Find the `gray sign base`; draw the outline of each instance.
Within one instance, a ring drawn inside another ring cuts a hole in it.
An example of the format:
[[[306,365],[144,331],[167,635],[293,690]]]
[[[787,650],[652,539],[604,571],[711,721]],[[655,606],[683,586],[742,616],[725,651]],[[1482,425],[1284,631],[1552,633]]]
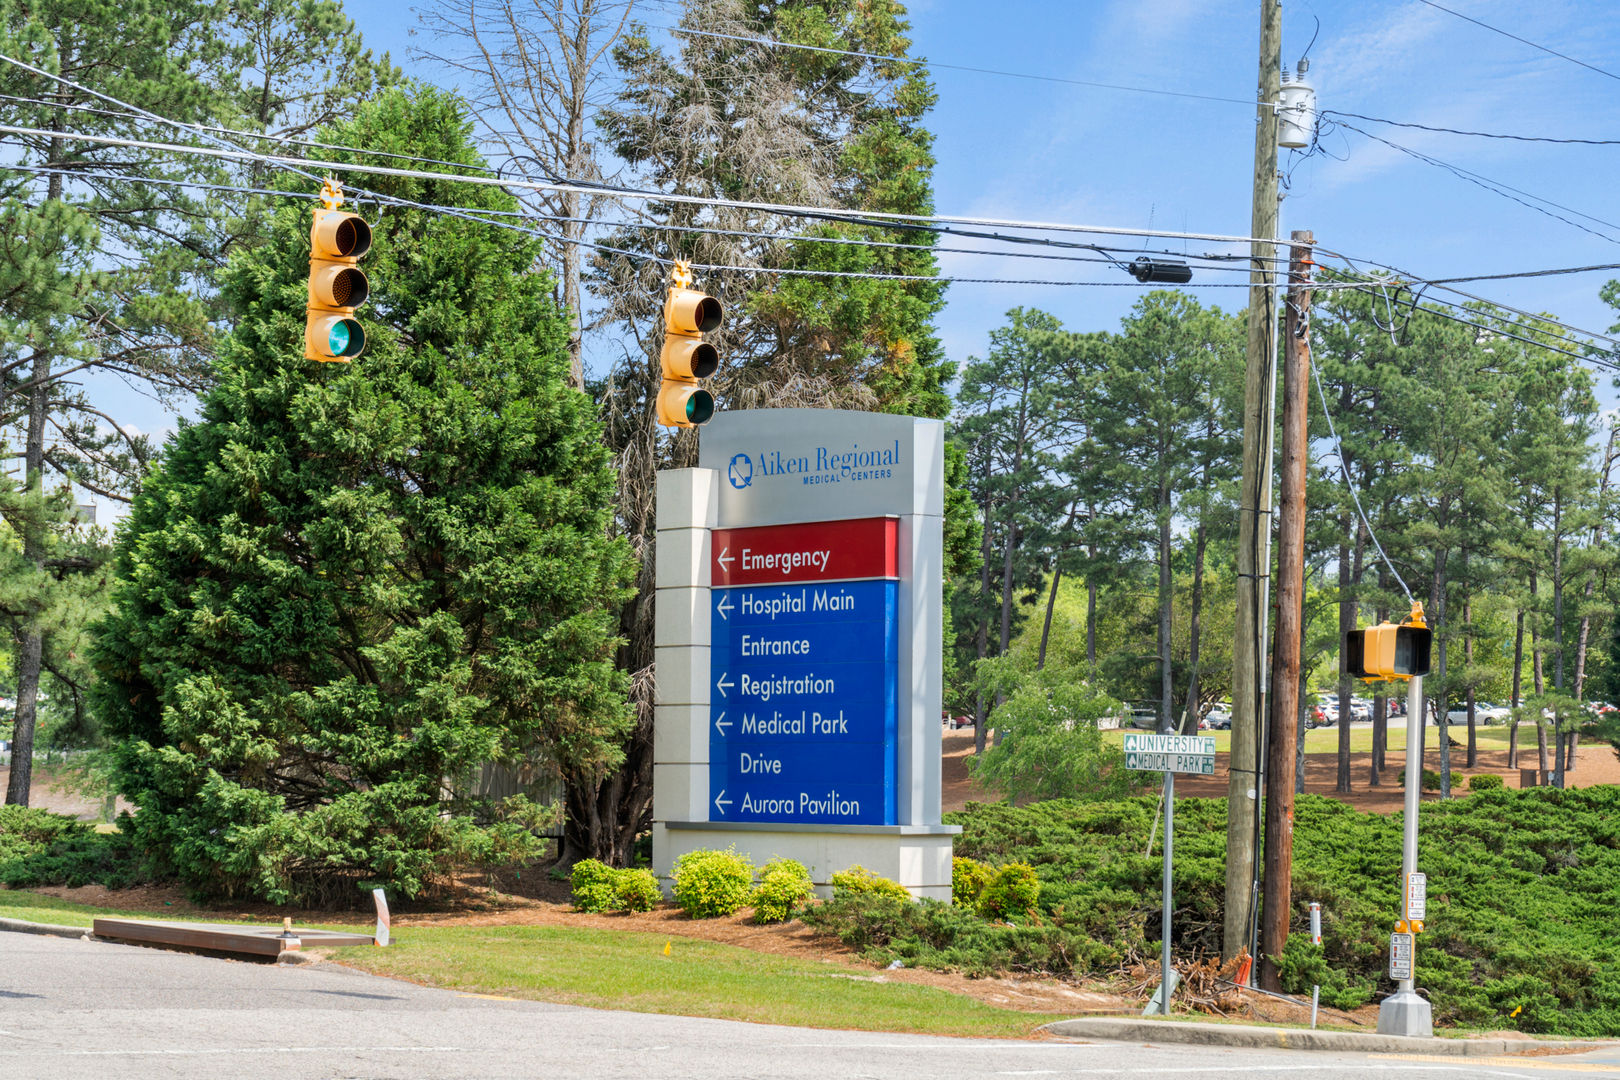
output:
[[[806,865],[819,896],[830,896],[832,874],[859,865],[904,886],[920,899],[951,900],[952,843],[961,828],[949,825],[852,826],[670,821],[653,824],[653,866],[669,869],[680,856],[692,850],[735,848],[757,867],[774,858],[791,858]],[[663,880],[666,890],[672,888],[672,879]]]
[[[1402,990],[1384,999],[1380,1005],[1377,1029],[1379,1034],[1415,1037],[1433,1037],[1432,1009],[1429,1001],[1411,991]]]

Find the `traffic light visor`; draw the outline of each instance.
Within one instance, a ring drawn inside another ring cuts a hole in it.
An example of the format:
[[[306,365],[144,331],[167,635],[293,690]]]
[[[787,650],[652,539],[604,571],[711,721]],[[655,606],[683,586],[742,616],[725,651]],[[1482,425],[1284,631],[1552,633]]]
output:
[[[339,264],[331,265],[319,265],[311,273],[311,284],[314,302],[335,307],[355,308],[364,303],[369,296],[369,285],[365,274],[356,267]]]
[[[695,290],[685,289],[671,289],[666,310],[666,323],[669,328],[681,333],[692,334],[709,332],[719,328],[723,319],[723,307],[717,299]]]
[[[1364,648],[1364,631],[1359,629],[1346,632],[1342,654],[1345,672],[1352,677],[1362,679],[1374,678],[1375,676],[1366,670]]]
[[[708,391],[690,384],[682,383],[667,383],[660,390],[657,401],[658,421],[666,426],[685,427],[700,425],[712,418],[714,411],[714,399]]]
[[[661,355],[664,378],[681,379],[706,378],[718,369],[719,359],[716,349],[700,339],[672,335],[667,337]]]
[[[369,225],[356,214],[339,211],[329,211],[318,213],[313,238],[318,254],[330,258],[360,258],[368,252],[372,242],[372,234]]]
[[[346,316],[325,316],[310,319],[307,333],[307,344],[312,347],[316,359],[347,360],[361,354],[365,346],[365,334],[359,322]]]
[[[1393,663],[1393,672],[1398,675],[1410,676],[1427,674],[1430,668],[1432,633],[1428,628],[1405,625],[1395,627],[1395,637]]]

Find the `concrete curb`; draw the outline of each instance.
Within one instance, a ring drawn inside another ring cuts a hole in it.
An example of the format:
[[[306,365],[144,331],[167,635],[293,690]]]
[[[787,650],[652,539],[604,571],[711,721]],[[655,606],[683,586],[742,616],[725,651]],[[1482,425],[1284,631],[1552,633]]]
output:
[[[1043,1026],[1043,1030],[1068,1038],[1211,1045],[1247,1048],[1268,1048],[1379,1053],[1418,1053],[1462,1057],[1507,1056],[1541,1050],[1592,1050],[1614,1045],[1606,1042],[1536,1040],[1423,1038],[1355,1032],[1249,1026],[1127,1018],[1091,1017],[1057,1021]]]
[[[92,930],[87,927],[76,927],[54,924],[38,923],[8,918],[0,918],[0,931],[5,931],[87,939],[92,938]]]

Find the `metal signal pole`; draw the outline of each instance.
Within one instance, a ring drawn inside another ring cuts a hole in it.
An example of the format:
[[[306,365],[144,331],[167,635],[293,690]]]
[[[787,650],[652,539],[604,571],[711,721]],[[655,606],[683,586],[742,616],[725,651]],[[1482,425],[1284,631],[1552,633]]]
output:
[[[1243,418],[1244,434],[1237,563],[1237,601],[1233,653],[1233,714],[1229,763],[1228,825],[1223,956],[1234,957],[1249,945],[1255,896],[1261,718],[1264,687],[1262,677],[1271,513],[1271,439],[1276,358],[1275,244],[1253,242]],[[1261,0],[1261,33],[1259,53],[1251,237],[1263,240],[1275,236],[1278,221],[1277,170],[1278,103],[1281,83],[1281,0]]]

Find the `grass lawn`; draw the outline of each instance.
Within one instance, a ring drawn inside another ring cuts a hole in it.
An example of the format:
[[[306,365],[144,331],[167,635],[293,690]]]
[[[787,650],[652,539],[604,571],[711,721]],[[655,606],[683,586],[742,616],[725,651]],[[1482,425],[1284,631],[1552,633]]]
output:
[[[757,952],[730,945],[637,932],[541,926],[404,928],[390,948],[351,948],[337,951],[337,960],[367,971],[460,991],[604,1008],[813,1027],[985,1037],[1027,1037],[1040,1025],[1063,1017],[1003,1009],[936,988],[878,979],[875,970]]]
[[[880,973],[870,968],[781,956],[722,944],[636,932],[549,926],[406,927],[396,930],[396,943],[385,949],[362,947],[337,950],[335,960],[365,971],[458,991],[604,1008],[801,1026],[982,1037],[1022,1038],[1061,1016],[1002,1009],[942,989],[880,979]],[[88,927],[95,916],[152,917],[152,913],[101,909],[29,892],[0,890],[0,917]],[[182,921],[214,921],[187,914]]]

